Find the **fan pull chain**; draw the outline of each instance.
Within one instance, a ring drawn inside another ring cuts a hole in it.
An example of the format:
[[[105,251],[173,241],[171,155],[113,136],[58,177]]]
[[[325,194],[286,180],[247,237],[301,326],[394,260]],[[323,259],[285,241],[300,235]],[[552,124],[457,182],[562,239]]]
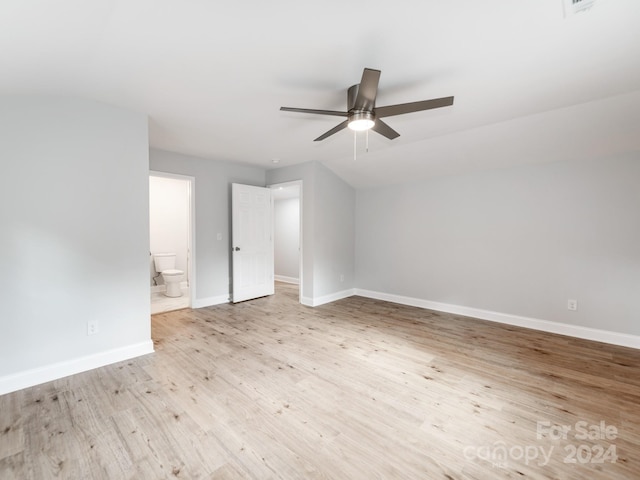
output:
[[[369,143],[369,130],[366,130],[366,153],[368,153]]]
[[[354,131],[354,161],[358,160],[357,159],[357,133],[358,132]]]

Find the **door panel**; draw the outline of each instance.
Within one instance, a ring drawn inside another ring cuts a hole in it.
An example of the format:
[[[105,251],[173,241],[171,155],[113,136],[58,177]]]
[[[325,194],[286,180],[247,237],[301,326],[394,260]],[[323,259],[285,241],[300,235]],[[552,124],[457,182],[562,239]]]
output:
[[[232,221],[233,303],[273,294],[274,290],[274,280],[272,208],[271,189],[265,188],[232,183]]]

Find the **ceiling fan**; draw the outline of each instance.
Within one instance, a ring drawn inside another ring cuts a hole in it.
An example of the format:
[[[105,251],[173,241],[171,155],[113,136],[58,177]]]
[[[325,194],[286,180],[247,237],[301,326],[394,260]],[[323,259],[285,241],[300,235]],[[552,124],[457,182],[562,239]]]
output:
[[[365,68],[360,83],[349,87],[347,95],[347,112],[328,110],[281,107],[280,111],[285,111],[346,117],[347,119],[313,141],[320,141],[348,127],[355,131],[372,130],[392,140],[401,135],[380,119],[381,118],[443,107],[452,105],[454,100],[453,96],[415,102],[378,107],[375,106],[378,89],[378,85],[381,71],[373,69]]]

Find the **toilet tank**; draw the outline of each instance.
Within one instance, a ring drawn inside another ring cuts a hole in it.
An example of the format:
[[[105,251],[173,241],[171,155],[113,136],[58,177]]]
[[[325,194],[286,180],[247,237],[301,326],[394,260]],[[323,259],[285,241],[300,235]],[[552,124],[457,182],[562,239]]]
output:
[[[176,253],[159,253],[154,255],[154,260],[155,268],[156,272],[160,273],[167,270],[175,269]]]

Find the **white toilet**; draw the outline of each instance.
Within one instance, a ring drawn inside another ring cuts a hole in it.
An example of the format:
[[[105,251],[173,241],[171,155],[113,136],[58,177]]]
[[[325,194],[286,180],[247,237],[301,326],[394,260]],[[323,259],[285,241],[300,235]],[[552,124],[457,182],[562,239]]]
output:
[[[182,296],[181,283],[184,273],[182,270],[175,269],[176,253],[160,253],[153,255],[156,272],[161,273],[166,287],[165,295],[169,297],[178,297]]]

